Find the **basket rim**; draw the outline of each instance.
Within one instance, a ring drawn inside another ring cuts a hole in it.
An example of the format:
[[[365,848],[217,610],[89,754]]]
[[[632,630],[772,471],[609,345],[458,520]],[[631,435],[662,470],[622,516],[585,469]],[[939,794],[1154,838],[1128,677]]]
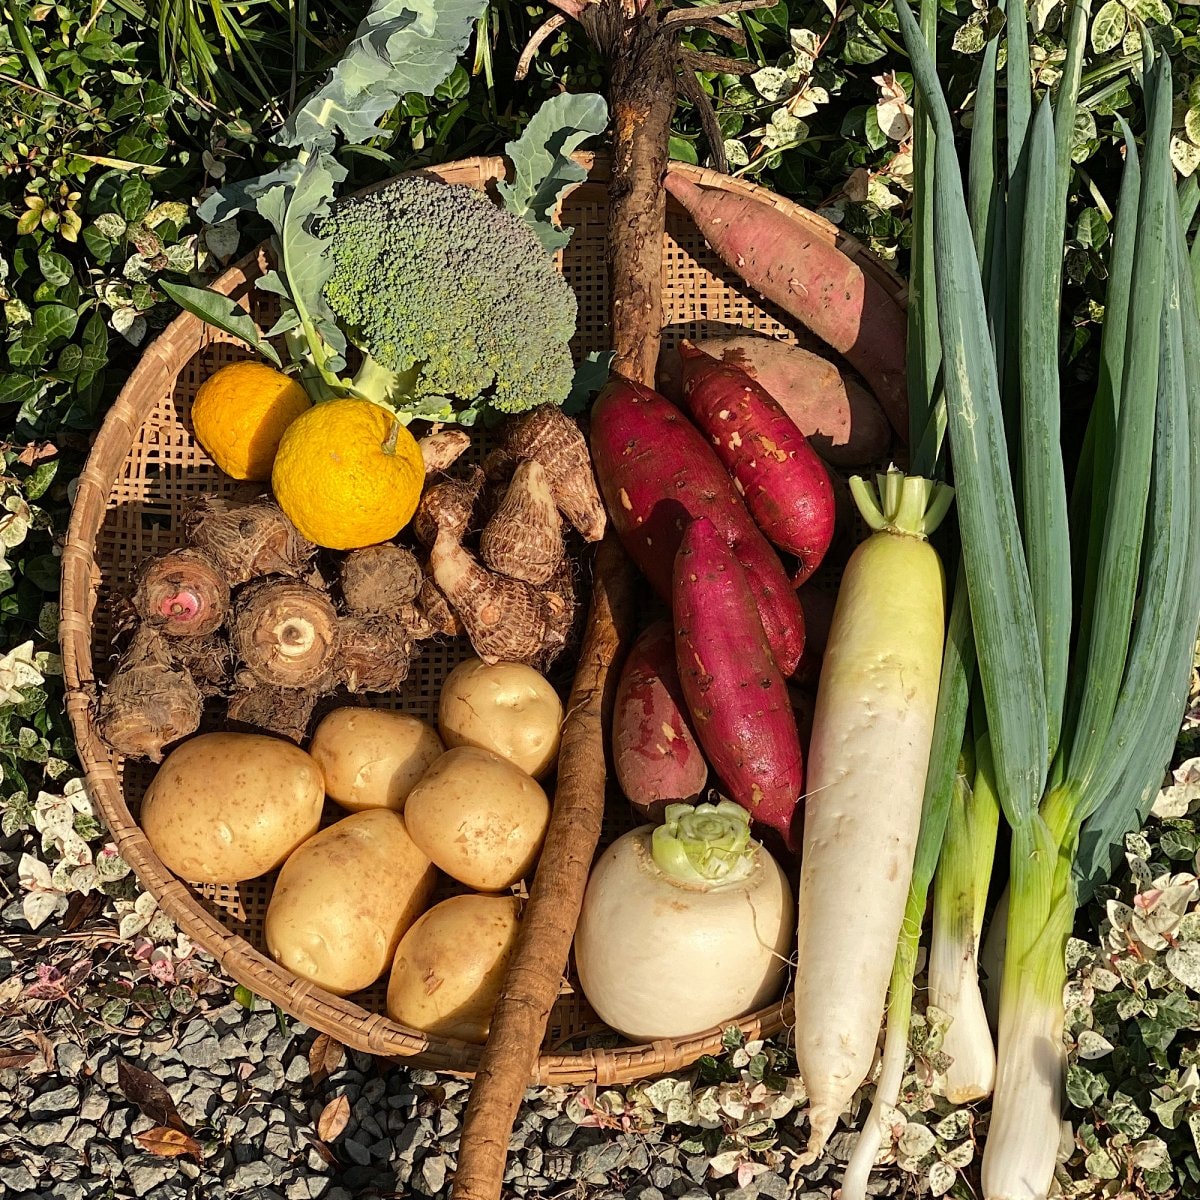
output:
[[[67,709],[86,783],[123,858],[165,912],[235,980],[307,1024],[360,1051],[452,1074],[471,1075],[483,1047],[414,1030],[298,978],[220,922],[188,887],[169,872],[130,813],[116,769],[93,727],[92,714],[98,688],[92,651],[92,614],[99,571],[95,544],[121,467],[156,398],[171,386],[180,368],[203,344],[204,323],[190,313],[180,313],[145,350],[99,427],[78,482],[62,554],[59,638],[62,653]],[[529,1084],[623,1083],[684,1069],[704,1054],[719,1052],[727,1027],[738,1026],[749,1040],[777,1033],[791,1024],[791,993],[767,1007],[690,1037],[567,1052],[540,1052]],[[848,256],[881,284],[893,303],[906,308],[908,287],[902,277],[851,235],[804,207],[759,185],[687,163],[672,161],[668,167],[697,183],[739,193],[772,205]],[[419,173],[438,177],[475,178],[484,186],[505,177],[510,165],[503,156],[476,156],[422,169]],[[264,243],[229,266],[211,285],[227,295],[247,285],[267,268]],[[608,155],[582,152],[573,157],[589,173],[576,187],[609,182]]]

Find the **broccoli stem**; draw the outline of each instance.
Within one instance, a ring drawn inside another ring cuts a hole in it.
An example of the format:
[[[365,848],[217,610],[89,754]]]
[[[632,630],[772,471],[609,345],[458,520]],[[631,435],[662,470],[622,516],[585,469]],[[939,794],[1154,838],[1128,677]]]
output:
[[[397,372],[385,367],[369,355],[364,355],[361,366],[349,384],[354,394],[396,411],[401,421],[407,424],[411,417],[404,412],[404,401],[410,398],[420,375],[420,367],[416,366],[404,372]]]
[[[298,366],[297,377],[314,403],[319,403],[339,397],[343,393],[332,387],[314,359],[309,341],[302,327],[298,326],[283,334],[285,345],[290,361]]]

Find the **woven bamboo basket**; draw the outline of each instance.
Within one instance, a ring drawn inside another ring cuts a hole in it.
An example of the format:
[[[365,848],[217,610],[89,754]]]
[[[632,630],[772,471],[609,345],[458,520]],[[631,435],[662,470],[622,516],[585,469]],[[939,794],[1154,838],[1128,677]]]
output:
[[[227,494],[236,489],[193,440],[188,413],[197,387],[218,366],[249,355],[245,348],[185,313],[149,346],[106,417],[80,478],[62,561],[61,633],[69,714],[89,787],[126,861],[166,913],[235,980],[305,1023],[361,1051],[451,1073],[473,1074],[482,1048],[400,1026],[385,1015],[383,986],[343,999],[299,979],[270,959],[264,951],[263,924],[271,881],[263,878],[234,886],[197,886],[178,881],[161,863],[137,823],[138,805],[154,769],[113,755],[98,739],[92,721],[95,697],[109,670],[112,601],[124,592],[140,563],[181,543],[179,517],[193,497],[203,492]],[[686,1039],[639,1045],[624,1043],[601,1024],[582,997],[568,963],[531,1084],[621,1083],[679,1070],[722,1048],[722,1030],[715,1028]],[[702,337],[716,324],[738,326],[793,342],[807,338],[779,312],[747,293],[710,250],[683,211],[671,202],[662,256],[664,344],[672,348],[683,337]],[[590,176],[564,199],[561,220],[575,231],[558,264],[579,299],[576,356],[611,347],[605,258],[608,167],[602,156],[580,156]],[[784,211],[811,234],[840,248],[881,284],[895,304],[905,305],[904,281],[824,219],[754,185],[683,164],[678,167],[696,182],[757,196]],[[394,707],[426,718],[435,717],[440,681],[470,650],[464,643],[427,643]],[[268,265],[263,247],[226,270],[214,287],[237,298],[267,328],[274,320],[271,297],[251,286]],[[489,156],[439,166],[432,172],[445,181],[485,188],[504,176],[506,160]],[[782,1000],[737,1022],[749,1038],[772,1035],[786,1026],[790,1003]],[[610,796],[602,841],[607,843],[636,824],[627,804]]]

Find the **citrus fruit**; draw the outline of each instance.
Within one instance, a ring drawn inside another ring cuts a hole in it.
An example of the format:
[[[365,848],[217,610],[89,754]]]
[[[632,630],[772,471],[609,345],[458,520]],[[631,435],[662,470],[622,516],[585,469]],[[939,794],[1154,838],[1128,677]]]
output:
[[[222,366],[199,386],[192,408],[192,422],[196,438],[221,470],[238,480],[266,481],[271,477],[272,466],[281,437],[290,423],[311,407],[310,398],[299,382],[263,363],[247,360]]]
[[[290,424],[280,443],[271,478],[275,499],[303,536],[321,547],[352,550],[393,538],[411,519],[419,501],[424,479],[424,461],[415,439],[390,411],[369,401],[354,397],[318,403]]]

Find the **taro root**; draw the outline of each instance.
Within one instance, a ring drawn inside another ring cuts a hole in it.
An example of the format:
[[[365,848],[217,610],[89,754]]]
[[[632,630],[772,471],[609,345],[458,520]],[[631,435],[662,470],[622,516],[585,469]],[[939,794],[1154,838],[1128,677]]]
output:
[[[239,687],[229,699],[227,714],[229,724],[263,732],[274,733],[287,738],[299,745],[305,740],[317,697],[314,692],[295,688],[277,688],[258,682],[249,671],[240,672]]]
[[[202,695],[190,675],[173,664],[166,639],[153,628],[141,627],[120,660],[98,704],[95,724],[100,737],[111,748],[128,757],[161,762],[164,747],[196,731],[200,724],[202,712]]]
[[[179,549],[149,561],[140,569],[132,603],[134,610],[144,624],[164,634],[180,638],[205,637],[220,628],[228,615],[230,603],[230,587],[218,567],[209,556],[195,549]]]
[[[409,628],[403,621],[381,616],[349,616],[341,619],[339,632],[338,679],[351,693],[396,691],[407,678],[411,662],[412,642]]]
[[[350,552],[339,567],[342,594],[348,609],[354,614],[393,613],[398,609],[413,602],[419,593],[424,576],[415,555],[409,549],[390,543],[384,543]]]
[[[564,555],[562,524],[543,466],[534,459],[519,464],[499,507],[483,529],[480,542],[481,558],[488,567],[510,577],[538,585],[546,583],[554,574]]]
[[[222,632],[201,638],[173,638],[167,645],[174,666],[187,670],[203,695],[212,696],[224,694],[229,686],[232,667],[232,652],[227,638]]]
[[[544,604],[538,590],[525,582],[495,574],[482,567],[448,531],[441,531],[434,545],[430,560],[435,582],[459,617],[478,657],[488,664],[504,661],[531,663],[542,653],[546,631]]]
[[[548,668],[567,647],[573,644],[578,633],[580,610],[577,600],[574,564],[569,556],[564,555],[554,575],[548,583],[542,595],[546,626],[542,650],[537,661],[543,671]]]
[[[234,620],[234,643],[241,661],[261,681],[278,687],[322,689],[332,666],[337,639],[337,614],[327,595],[318,589],[295,580],[264,580],[246,587],[237,598]]]
[[[466,479],[447,478],[439,481],[426,488],[418,504],[412,523],[414,534],[423,545],[431,548],[443,528],[460,541],[466,536],[484,479],[482,469],[474,467]]]
[[[471,440],[470,435],[460,429],[449,429],[427,435],[418,441],[426,475],[445,472],[469,447]]]
[[[606,526],[606,512],[598,491],[585,438],[578,425],[555,405],[541,405],[506,426],[503,448],[518,460],[537,460],[543,467],[557,505],[569,522],[589,541],[600,541]]]
[[[303,576],[316,550],[315,546],[302,537],[287,517],[269,497],[262,497],[246,504],[204,496],[184,519],[185,532],[192,547],[202,551],[216,564],[230,586],[234,587],[264,575]]]
[[[463,624],[434,580],[427,576],[422,584],[417,603],[418,610],[435,633],[450,637],[461,636],[465,631]]]

